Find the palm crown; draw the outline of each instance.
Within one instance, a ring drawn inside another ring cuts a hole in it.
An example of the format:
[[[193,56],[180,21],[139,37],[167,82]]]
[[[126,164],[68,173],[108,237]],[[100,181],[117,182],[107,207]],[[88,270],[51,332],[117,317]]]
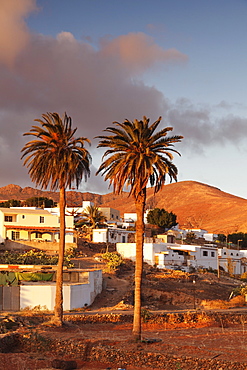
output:
[[[179,154],[173,147],[173,144],[182,140],[183,136],[175,136],[167,137],[167,133],[174,129],[171,127],[167,127],[156,133],[154,133],[161,120],[161,117],[149,126],[149,120],[144,116],[142,121],[134,120],[133,122],[126,120],[122,123],[114,122],[118,127],[109,127],[104,130],[111,134],[107,136],[98,136],[101,140],[98,147],[106,147],[110,148],[105,153],[103,157],[110,156],[102,163],[97,172],[101,172],[105,176],[105,180],[110,180],[110,185],[112,184],[116,193],[120,193],[123,189],[124,185],[130,186],[130,193],[136,198],[147,186],[149,182],[151,186],[155,185],[155,193],[164,185],[167,174],[171,180],[177,180],[177,168],[172,162],[173,157],[172,152]]]
[[[39,119],[34,120],[41,124],[41,126],[32,126],[31,131],[23,135],[34,135],[36,139],[28,142],[22,149],[23,154],[21,158],[26,157],[24,163],[29,169],[29,174],[32,181],[43,188],[47,188],[49,184],[52,190],[63,187],[65,188],[73,183],[78,187],[83,177],[87,178],[90,174],[89,166],[91,161],[91,157],[89,153],[84,147],[84,142],[89,142],[88,138],[80,137],[75,140],[74,135],[77,129],[72,129],[72,121],[70,116],[69,118],[65,112],[63,120],[57,113],[48,113],[42,115],[43,120]]]

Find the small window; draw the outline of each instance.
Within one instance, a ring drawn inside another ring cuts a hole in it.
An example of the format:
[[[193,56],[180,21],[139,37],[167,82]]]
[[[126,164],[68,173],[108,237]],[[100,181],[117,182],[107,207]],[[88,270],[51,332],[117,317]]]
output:
[[[224,252],[224,255],[226,255],[226,252]]]
[[[203,251],[203,256],[208,256],[208,251]]]
[[[40,216],[40,223],[44,223],[44,217],[42,216]]]
[[[42,233],[38,232],[36,232],[36,236],[37,240],[38,238],[42,238]]]
[[[5,215],[5,221],[8,222],[13,222],[13,217],[11,216]]]
[[[233,253],[230,254],[233,255]]]
[[[211,252],[211,257],[215,257],[215,252]]]
[[[22,219],[25,219],[25,215],[22,215]]]

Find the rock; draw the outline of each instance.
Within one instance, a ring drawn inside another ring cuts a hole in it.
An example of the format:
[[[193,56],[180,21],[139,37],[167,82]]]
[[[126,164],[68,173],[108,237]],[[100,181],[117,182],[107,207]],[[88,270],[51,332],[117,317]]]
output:
[[[51,363],[52,367],[56,369],[69,370],[77,369],[77,365],[76,361],[69,360],[65,361],[67,360],[54,359]]]

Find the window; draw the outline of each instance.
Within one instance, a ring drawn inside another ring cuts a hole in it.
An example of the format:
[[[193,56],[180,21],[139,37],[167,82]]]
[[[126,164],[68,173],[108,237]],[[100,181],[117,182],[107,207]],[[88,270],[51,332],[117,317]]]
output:
[[[215,252],[211,252],[211,257],[215,257]]]
[[[122,243],[125,243],[125,239],[126,240],[124,235],[123,237],[122,235]]]
[[[203,256],[208,256],[208,251],[203,251]]]
[[[11,216],[5,215],[5,221],[8,222],[13,222],[13,217]]]
[[[38,232],[36,232],[36,238],[42,238],[42,233]]]
[[[12,240],[16,240],[20,239],[20,232],[18,231],[12,231]]]
[[[44,223],[44,217],[42,216],[40,216],[40,223]]]
[[[22,215],[22,219],[25,219],[25,215]]]

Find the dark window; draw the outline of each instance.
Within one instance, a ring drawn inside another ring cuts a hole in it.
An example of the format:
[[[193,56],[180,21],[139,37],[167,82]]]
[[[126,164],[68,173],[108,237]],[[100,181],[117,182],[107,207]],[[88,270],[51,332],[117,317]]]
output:
[[[44,217],[42,216],[40,216],[40,223],[44,223]]]
[[[36,238],[42,238],[42,233],[38,232],[36,232]]]
[[[208,251],[203,251],[203,256],[208,256]]]
[[[22,215],[22,219],[25,219],[25,215]]]
[[[211,252],[211,257],[215,257],[215,252]]]
[[[122,242],[125,243],[125,236],[122,236]]]
[[[14,217],[10,216],[5,215],[5,221],[8,222],[13,222],[13,218]]]
[[[16,240],[20,239],[20,232],[18,231],[12,231],[12,240]]]

